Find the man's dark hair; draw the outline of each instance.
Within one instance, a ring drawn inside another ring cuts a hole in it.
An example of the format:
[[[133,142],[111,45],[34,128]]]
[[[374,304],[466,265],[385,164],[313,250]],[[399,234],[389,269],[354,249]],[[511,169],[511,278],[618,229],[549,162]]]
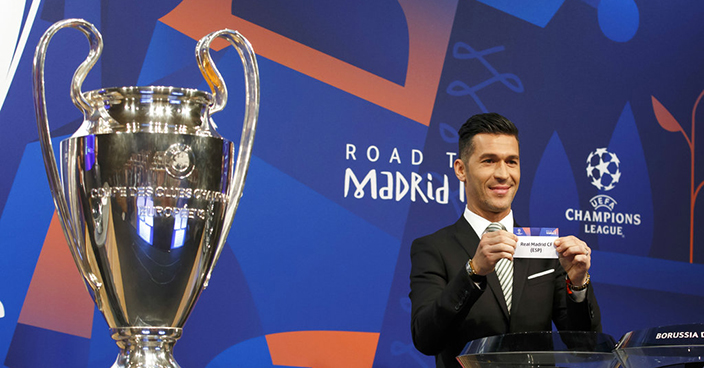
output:
[[[471,117],[466,121],[458,131],[459,141],[459,152],[460,158],[464,161],[470,157],[474,148],[472,139],[475,135],[483,133],[514,136],[518,142],[518,129],[510,120],[496,113],[487,113],[483,114],[478,114]]]

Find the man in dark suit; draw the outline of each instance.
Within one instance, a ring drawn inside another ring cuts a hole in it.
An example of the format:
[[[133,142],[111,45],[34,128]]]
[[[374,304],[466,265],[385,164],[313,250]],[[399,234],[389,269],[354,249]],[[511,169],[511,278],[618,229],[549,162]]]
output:
[[[513,259],[517,238],[513,233],[514,222],[511,204],[520,183],[520,163],[518,131],[512,122],[496,113],[474,115],[459,129],[459,157],[454,163],[455,175],[464,183],[467,203],[463,216],[454,224],[414,241],[411,248],[411,269],[412,333],[415,346],[422,353],[436,356],[437,368],[459,367],[456,357],[467,342],[478,338],[513,332],[550,331],[553,323],[560,330],[601,331],[600,312],[589,280],[590,256],[591,251],[587,244],[573,236],[559,238],[554,242],[560,259]],[[490,230],[501,228],[506,230],[484,231],[494,222]]]

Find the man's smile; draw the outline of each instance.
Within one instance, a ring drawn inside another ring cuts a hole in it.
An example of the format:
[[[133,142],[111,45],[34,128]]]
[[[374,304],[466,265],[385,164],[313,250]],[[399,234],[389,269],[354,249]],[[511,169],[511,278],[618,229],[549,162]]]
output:
[[[506,185],[498,185],[496,186],[490,186],[489,188],[491,192],[497,195],[501,196],[505,195],[510,191],[511,187],[512,186]]]

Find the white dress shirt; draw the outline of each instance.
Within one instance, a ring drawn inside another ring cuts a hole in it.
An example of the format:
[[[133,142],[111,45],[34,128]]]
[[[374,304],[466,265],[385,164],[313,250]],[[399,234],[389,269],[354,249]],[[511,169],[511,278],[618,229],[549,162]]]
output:
[[[492,222],[473,212],[467,207],[465,206],[464,217],[473,229],[479,238],[481,238],[484,231],[489,225]],[[511,209],[510,212],[504,218],[499,221],[506,229],[506,232],[513,233],[514,223],[513,213]],[[568,295],[576,302],[581,302],[585,300],[586,296],[586,289],[583,290],[575,291]]]

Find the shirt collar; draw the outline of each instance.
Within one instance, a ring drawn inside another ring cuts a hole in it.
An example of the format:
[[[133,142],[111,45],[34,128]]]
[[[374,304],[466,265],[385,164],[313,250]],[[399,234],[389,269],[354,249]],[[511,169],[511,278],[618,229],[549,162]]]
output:
[[[484,231],[489,225],[492,222],[473,212],[467,207],[465,206],[464,217],[473,229],[480,239]],[[509,233],[513,233],[513,226],[514,224],[513,213],[511,209],[507,216],[506,216],[498,222],[504,225]]]

